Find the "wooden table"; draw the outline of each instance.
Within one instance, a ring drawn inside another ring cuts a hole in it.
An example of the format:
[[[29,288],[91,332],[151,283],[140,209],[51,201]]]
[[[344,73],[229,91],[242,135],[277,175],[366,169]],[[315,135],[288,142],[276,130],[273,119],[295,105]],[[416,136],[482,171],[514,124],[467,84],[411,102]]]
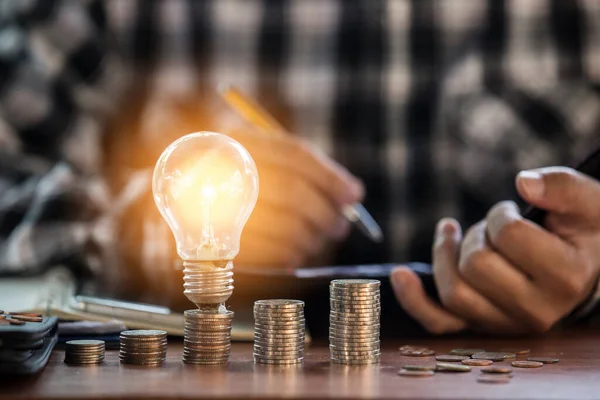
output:
[[[89,367],[67,366],[62,361],[63,351],[55,351],[49,364],[41,374],[35,377],[0,384],[0,399],[125,398],[160,399],[189,398],[366,398],[433,399],[581,399],[600,398],[600,330],[585,329],[553,333],[543,338],[522,339],[446,338],[423,340],[405,340],[385,343],[381,365],[361,367],[348,367],[329,363],[326,344],[309,347],[304,366],[283,368],[254,365],[252,361],[252,345],[248,343],[234,343],[230,364],[222,367],[198,367],[183,365],[180,360],[182,344],[171,343],[166,364],[158,369],[119,365],[117,351],[108,351],[104,365]],[[433,378],[406,378],[397,375],[397,371],[404,362],[426,361],[401,357],[396,347],[402,344],[411,344],[431,347],[441,354],[458,347],[483,348],[487,350],[497,350],[507,347],[526,347],[532,350],[531,355],[558,357],[561,362],[536,369],[515,369],[512,381],[504,385],[477,384],[477,367],[470,373],[455,374],[437,373]]]

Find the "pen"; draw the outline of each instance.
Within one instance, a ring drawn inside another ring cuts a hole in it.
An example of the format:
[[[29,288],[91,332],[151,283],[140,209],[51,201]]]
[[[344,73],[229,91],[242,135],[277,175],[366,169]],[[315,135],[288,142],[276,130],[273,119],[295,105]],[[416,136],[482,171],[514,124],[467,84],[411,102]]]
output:
[[[232,86],[223,86],[219,91],[223,99],[241,116],[254,126],[260,129],[264,133],[272,135],[284,135],[287,130],[271,115],[259,104],[236,88]],[[376,242],[381,242],[383,238],[382,230],[377,223],[362,204],[356,202],[355,204],[344,206],[342,212],[347,219],[358,226],[361,231],[372,240]]]

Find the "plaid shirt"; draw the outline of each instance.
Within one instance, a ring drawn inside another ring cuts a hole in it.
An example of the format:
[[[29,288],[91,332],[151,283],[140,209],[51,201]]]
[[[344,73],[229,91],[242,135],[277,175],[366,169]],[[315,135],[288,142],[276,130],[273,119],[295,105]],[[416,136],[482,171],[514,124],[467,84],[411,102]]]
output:
[[[522,1],[420,0],[357,1],[341,0],[202,0],[2,1],[0,13],[0,271],[7,273],[34,273],[59,262],[69,265],[80,275],[103,275],[108,283],[122,281],[127,269],[115,267],[136,258],[149,267],[146,276],[160,288],[172,267],[168,231],[151,204],[147,174],[162,149],[175,137],[161,134],[157,120],[164,104],[194,97],[206,112],[216,100],[209,93],[220,83],[233,83],[259,100],[292,130],[306,137],[363,180],[368,190],[365,204],[382,227],[387,240],[379,246],[354,233],[340,248],[336,263],[429,260],[434,225],[442,216],[453,216],[468,225],[482,218],[493,203],[514,196],[514,174],[521,169],[566,163],[593,143],[600,123],[600,5],[597,1],[526,0]],[[206,128],[198,125],[173,130],[175,135]],[[137,215],[136,223],[123,224],[123,215]]]

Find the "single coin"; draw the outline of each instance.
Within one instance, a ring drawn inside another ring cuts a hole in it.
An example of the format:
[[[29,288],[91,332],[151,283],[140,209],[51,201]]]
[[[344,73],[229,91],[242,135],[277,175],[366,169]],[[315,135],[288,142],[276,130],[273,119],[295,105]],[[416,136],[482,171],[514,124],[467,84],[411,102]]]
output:
[[[456,348],[458,349],[453,349],[448,353],[452,355],[469,356],[469,357],[476,353],[485,352],[485,350],[483,349],[478,349],[460,348]]]
[[[401,355],[411,357],[426,357],[433,356],[435,355],[435,351],[431,349],[426,348],[422,348],[420,349],[412,349],[401,351]]]
[[[8,315],[15,316],[19,315],[20,316],[24,316],[42,318],[43,316],[44,315],[37,313],[19,312],[9,312]]]
[[[493,361],[489,360],[481,359],[466,359],[461,361],[462,364],[470,366],[488,366],[493,364]]]
[[[402,369],[398,371],[398,375],[402,376],[413,377],[430,377],[436,374],[435,373],[435,372],[431,370],[412,370]]]
[[[380,287],[382,283],[378,280],[370,279],[337,279],[330,282],[330,286],[335,287]]]
[[[224,312],[214,313],[203,312],[203,311],[196,309],[192,310],[188,310],[184,311],[185,318],[194,320],[206,318],[211,319],[233,319],[235,312],[228,310]]]
[[[508,376],[504,375],[487,375],[483,374],[479,376],[478,375],[477,381],[481,383],[496,384],[505,384],[510,382],[510,378]]]
[[[102,340],[71,340],[64,343],[68,346],[86,347],[99,346],[104,346],[105,342]]]
[[[415,371],[435,371],[436,369],[436,364],[426,365],[410,364],[406,364],[402,366],[404,370]]]
[[[44,318],[40,317],[36,317],[21,315],[11,315],[11,319],[13,320],[17,320],[29,322],[42,322]]]
[[[525,355],[530,353],[530,349],[512,348],[508,348],[510,349],[502,349],[499,351],[503,352],[506,352],[513,353],[517,355]]]
[[[361,303],[367,301],[365,302],[380,301],[381,299],[381,294],[370,294],[365,295],[357,294],[330,294],[330,300],[334,300],[338,302],[350,303],[357,302]]]
[[[343,359],[338,359],[333,357],[329,359],[331,362],[336,364],[351,365],[359,365],[376,364],[380,362],[380,358],[370,359],[351,360]]]
[[[505,359],[514,359],[516,358],[516,354],[517,353],[509,352],[500,351],[499,354],[503,354],[505,355]]]
[[[512,366],[519,368],[538,368],[543,367],[544,363],[536,361],[512,361]]]
[[[410,350],[423,349],[427,347],[422,346],[404,345],[399,347],[399,351]]]
[[[457,364],[445,363],[436,363],[436,371],[445,372],[469,372],[471,371],[471,367],[466,365]]]
[[[560,362],[558,358],[545,357],[528,357],[527,360],[530,361],[540,362],[544,364],[552,364]]]
[[[483,373],[492,374],[511,374],[512,372],[512,368],[508,366],[488,366],[490,367],[485,367],[481,369],[482,374]]]
[[[8,320],[11,325],[23,325],[27,323],[25,321],[17,320],[11,318],[11,319]]]
[[[436,359],[437,361],[450,362],[457,362],[468,359],[470,358],[467,356],[445,354],[443,355],[436,355]]]
[[[121,332],[120,335],[121,337],[138,339],[143,338],[161,338],[167,335],[167,332],[163,330],[127,330]]]
[[[254,302],[254,306],[255,310],[264,308],[269,309],[293,309],[304,308],[305,304],[302,300],[280,299],[270,299],[268,300],[258,300]]]
[[[505,353],[493,352],[479,352],[481,353],[476,353],[471,356],[474,359],[484,359],[494,361],[502,361],[507,358]]]

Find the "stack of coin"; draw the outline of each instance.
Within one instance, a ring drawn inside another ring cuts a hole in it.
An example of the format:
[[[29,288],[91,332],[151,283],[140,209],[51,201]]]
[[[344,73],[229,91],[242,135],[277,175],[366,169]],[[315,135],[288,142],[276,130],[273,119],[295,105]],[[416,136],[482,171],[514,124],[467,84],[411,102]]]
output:
[[[66,342],[66,349],[64,362],[68,364],[85,365],[97,364],[103,362],[105,354],[105,342],[101,340],[74,340]]]
[[[131,364],[149,366],[157,366],[163,363],[166,359],[167,347],[167,332],[162,330],[130,330],[121,332],[120,337],[120,362],[124,364]]]
[[[298,364],[302,362],[304,358],[305,325],[304,310],[304,302],[299,300],[273,299],[275,300],[259,300],[254,303],[255,332],[254,337],[254,362],[262,364],[275,364],[279,365]]]
[[[379,362],[381,353],[380,348],[380,316],[381,312],[380,299],[380,281],[376,280],[356,279],[349,279],[345,280],[333,280],[330,285],[330,326],[329,330],[330,356],[333,362],[345,364],[370,364]]]
[[[231,346],[231,331],[234,312],[227,310],[223,312],[215,312],[213,313],[196,309],[184,311],[185,322],[184,329],[184,348],[182,360],[187,364],[202,364],[204,365],[223,364],[227,362],[229,358]]]

